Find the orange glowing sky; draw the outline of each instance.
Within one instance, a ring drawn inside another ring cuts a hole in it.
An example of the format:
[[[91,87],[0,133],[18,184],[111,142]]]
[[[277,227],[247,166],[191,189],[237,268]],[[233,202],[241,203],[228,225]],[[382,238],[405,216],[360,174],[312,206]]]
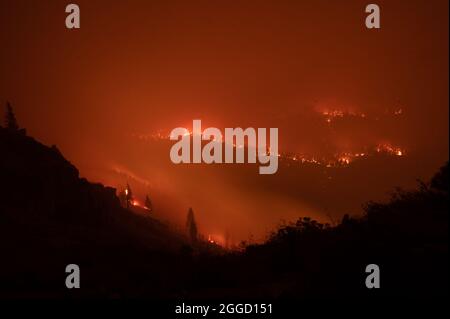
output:
[[[11,101],[21,125],[27,128],[29,134],[48,144],[55,144],[80,170],[82,176],[117,187],[130,180],[140,194],[150,192],[165,219],[182,221],[189,206],[193,207],[203,232],[223,236],[228,229],[236,239],[246,238],[250,233],[261,236],[281,219],[291,219],[305,212],[320,218],[330,215],[340,216],[347,208],[356,210],[363,201],[379,197],[395,185],[411,186],[417,177],[427,179],[448,157],[448,1],[375,1],[381,6],[381,30],[367,30],[364,25],[366,1],[137,1],[76,0],[81,10],[81,30],[67,30],[64,26],[66,1],[0,0],[0,102]],[[356,167],[347,175],[340,172],[331,177],[347,185],[348,191],[335,196],[322,192],[319,181],[301,174],[281,172],[276,176],[264,177],[236,168],[200,168],[175,167],[169,162],[167,145],[140,140],[136,136],[167,132],[178,126],[190,127],[193,119],[201,119],[205,126],[228,127],[278,127],[280,132],[280,149],[317,157],[336,153],[363,152],[365,148],[380,145],[398,146],[408,151],[405,161],[388,168],[383,163],[374,163],[363,192],[357,182],[361,174]],[[330,122],[325,116],[337,111],[353,114]],[[322,196],[328,196],[329,203],[322,207]],[[383,183],[373,176],[387,176]],[[309,193],[311,187],[318,191]]]

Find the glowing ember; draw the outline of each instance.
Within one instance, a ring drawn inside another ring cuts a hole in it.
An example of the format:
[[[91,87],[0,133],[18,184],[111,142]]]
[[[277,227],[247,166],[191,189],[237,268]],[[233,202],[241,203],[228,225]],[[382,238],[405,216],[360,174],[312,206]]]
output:
[[[327,124],[328,123],[331,123],[333,119],[340,118],[347,116],[357,117],[364,118],[366,117],[366,114],[362,113],[359,113],[351,111],[333,110],[325,110],[320,112],[326,119]]]
[[[345,157],[341,157],[337,160],[341,163],[348,164],[350,164],[351,160],[350,157],[344,156]]]
[[[398,156],[403,156],[405,151],[398,147],[394,147],[387,143],[383,143],[385,144],[379,144],[376,149],[377,152],[380,153],[386,153]]]

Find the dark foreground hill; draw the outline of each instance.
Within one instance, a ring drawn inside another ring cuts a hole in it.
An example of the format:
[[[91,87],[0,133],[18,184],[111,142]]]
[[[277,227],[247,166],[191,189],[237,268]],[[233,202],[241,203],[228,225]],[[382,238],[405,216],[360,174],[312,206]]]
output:
[[[176,273],[177,262],[173,262],[173,251],[178,252],[185,242],[182,237],[168,230],[166,226],[149,217],[138,216],[122,208],[113,188],[91,183],[80,177],[78,170],[62,156],[56,147],[48,147],[17,131],[12,131],[0,128],[0,297],[48,297],[65,295],[68,291],[65,285],[65,266],[72,263],[78,264],[82,270],[85,287],[78,292],[84,296],[103,296],[140,295],[143,282],[149,284],[145,290],[148,295],[164,295],[173,280],[171,273]],[[78,291],[71,291],[70,295],[77,295]]]
[[[181,235],[175,234],[154,219],[136,215],[122,208],[113,189],[81,179],[76,168],[67,161],[55,147],[47,147],[17,131],[0,130],[0,298],[97,297],[116,297],[203,298],[253,298],[286,299],[334,297],[356,298],[378,296],[434,297],[448,295],[448,164],[428,183],[422,183],[416,191],[395,191],[390,202],[384,204],[368,203],[362,218],[345,217],[339,225],[324,225],[308,218],[300,218],[297,222],[285,225],[276,230],[264,244],[245,246],[242,251],[218,254],[214,247],[187,246]],[[74,263],[81,267],[81,288],[69,290],[65,286],[65,266]],[[365,285],[365,269],[368,264],[378,264],[381,272],[381,288],[368,290]]]
[[[449,296],[448,266],[449,177],[447,164],[427,183],[419,182],[419,190],[409,191],[398,189],[393,192],[389,202],[383,204],[370,202],[365,205],[363,217],[353,218],[345,215],[340,224],[333,226],[322,224],[307,217],[300,218],[295,222],[284,225],[272,233],[268,240],[262,244],[247,246],[243,253],[229,255],[225,258],[210,257],[210,264],[200,269],[197,278],[202,278],[202,283],[197,282],[192,287],[203,287],[197,291],[199,297],[206,297],[203,288],[210,294],[218,293],[223,297],[254,297],[265,298],[269,296],[285,299],[324,298],[346,298],[350,300],[361,298],[388,297],[432,298]],[[367,289],[365,282],[367,276],[366,265],[375,264],[380,268],[381,289]],[[213,279],[223,285],[221,290],[214,289],[207,283]]]

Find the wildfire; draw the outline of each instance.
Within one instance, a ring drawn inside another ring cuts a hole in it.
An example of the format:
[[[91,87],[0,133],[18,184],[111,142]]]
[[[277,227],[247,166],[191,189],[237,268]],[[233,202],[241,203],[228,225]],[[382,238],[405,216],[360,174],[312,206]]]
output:
[[[371,151],[361,152],[357,152],[353,153],[349,152],[339,153],[330,158],[325,158],[309,157],[305,155],[301,154],[289,153],[288,154],[284,153],[280,154],[281,160],[290,161],[302,164],[307,164],[320,165],[328,167],[338,167],[347,166],[351,164],[354,160],[359,159],[373,155],[379,153],[385,153],[394,156],[405,156],[405,150],[399,147],[395,147],[390,144],[379,144]]]
[[[403,156],[405,152],[401,148],[397,147],[393,147],[392,145],[387,143],[382,143],[384,144],[379,144],[376,149],[377,152],[380,153],[386,153],[391,154],[397,156]]]
[[[356,118],[360,118],[364,119],[369,117],[366,113],[353,111],[351,110],[331,109],[321,109],[323,110],[318,110],[317,112],[322,115],[327,123],[332,123],[333,120],[346,117],[346,116]],[[397,108],[392,111],[392,110],[385,113],[385,115],[401,116],[404,112],[402,108]],[[374,117],[377,121],[380,117]]]
[[[339,163],[348,164],[350,164],[351,160],[352,159],[348,156],[341,156],[343,157],[339,157],[338,160]]]
[[[148,211],[152,211],[151,210],[150,208],[146,206],[141,204],[138,200],[133,200],[132,202],[131,200],[131,205],[135,207],[139,207]]]
[[[351,111],[333,110],[325,110],[320,112],[325,118],[325,119],[327,123],[331,123],[334,119],[338,118],[342,118],[345,116],[351,116],[355,117],[366,118],[366,114],[364,113],[360,113]]]
[[[304,154],[294,153],[278,153],[277,155],[281,160],[294,162],[300,164],[305,164],[322,165],[329,168],[332,167],[341,167],[350,165],[354,160],[359,159],[379,153],[385,153],[394,156],[405,156],[405,151],[402,147],[394,146],[389,143],[380,143],[371,149],[367,149],[363,152],[356,152],[354,153],[350,152],[338,153],[330,158],[320,158],[313,156],[308,156]],[[322,114],[328,116],[327,122],[331,122],[331,118],[336,117],[343,117],[346,115],[358,116],[363,118],[367,116],[363,113],[336,111],[323,111]],[[171,136],[159,133],[149,135],[135,135],[138,139],[146,140],[150,139],[157,140],[169,140]],[[246,145],[239,145],[233,144],[233,148],[242,148]],[[270,155],[270,149],[269,147],[264,155]],[[190,136],[193,133],[189,132]],[[224,142],[220,141],[215,141],[218,142]]]
[[[225,244],[226,246],[226,241],[222,235],[218,234],[208,234],[207,240],[207,244],[208,243],[212,245],[215,245],[224,247]]]

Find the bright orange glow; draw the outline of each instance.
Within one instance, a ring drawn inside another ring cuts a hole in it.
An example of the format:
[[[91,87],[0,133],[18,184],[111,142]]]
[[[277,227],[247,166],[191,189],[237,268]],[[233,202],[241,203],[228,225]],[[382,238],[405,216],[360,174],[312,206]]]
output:
[[[343,156],[345,157],[341,157],[337,160],[340,162],[346,164],[350,164],[351,161],[349,157]]]
[[[215,241],[212,239],[211,235],[208,235],[208,242],[212,244],[215,244]]]
[[[387,143],[383,143],[385,144],[379,144],[376,149],[377,152],[380,153],[386,153],[398,156],[403,156],[405,151],[398,147],[395,147]]]

